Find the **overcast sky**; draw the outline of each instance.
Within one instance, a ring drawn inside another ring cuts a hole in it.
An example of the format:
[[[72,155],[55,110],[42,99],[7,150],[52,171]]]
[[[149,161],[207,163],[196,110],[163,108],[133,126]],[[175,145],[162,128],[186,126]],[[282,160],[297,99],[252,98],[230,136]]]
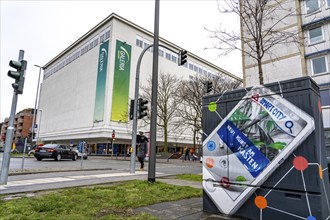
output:
[[[1,14],[1,22],[0,29],[1,37],[0,54],[1,64],[0,68],[1,72],[0,78],[1,86],[1,99],[0,118],[2,122],[10,114],[13,92],[11,85],[15,80],[7,76],[10,60],[17,60],[20,48],[25,51],[24,59],[28,62],[23,95],[19,94],[16,113],[26,108],[34,108],[36,95],[39,69],[33,65],[43,66],[79,38],[112,13],[115,13],[152,32],[154,28],[154,12],[155,4],[154,0],[116,1],[112,0],[104,1],[11,1],[0,0]],[[204,50],[205,47],[210,47],[216,41],[209,38],[209,33],[203,28],[217,28],[220,23],[226,26],[228,30],[232,29],[239,30],[239,18],[219,14],[217,7],[217,0],[160,0],[160,18],[159,35],[173,43],[242,78],[240,53],[237,52],[226,57],[218,57],[217,50]]]

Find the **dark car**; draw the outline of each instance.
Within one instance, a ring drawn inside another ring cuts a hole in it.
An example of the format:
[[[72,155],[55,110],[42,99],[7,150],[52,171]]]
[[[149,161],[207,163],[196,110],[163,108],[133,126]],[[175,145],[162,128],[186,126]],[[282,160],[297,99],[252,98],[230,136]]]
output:
[[[53,158],[57,161],[61,160],[62,159],[72,159],[73,161],[77,160],[78,156],[78,155],[75,151],[71,150],[67,147],[65,145],[55,144],[47,144],[36,148],[35,151],[34,155],[38,161],[40,161],[44,158]]]

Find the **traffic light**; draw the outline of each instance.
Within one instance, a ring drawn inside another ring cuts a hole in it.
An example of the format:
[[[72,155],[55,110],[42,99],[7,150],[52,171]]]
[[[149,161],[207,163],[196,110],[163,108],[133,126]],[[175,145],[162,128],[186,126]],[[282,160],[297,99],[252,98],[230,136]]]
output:
[[[131,100],[130,104],[129,119],[132,120],[133,120],[134,112],[134,101],[136,100]]]
[[[179,66],[184,65],[187,61],[187,51],[185,50],[181,50],[179,51],[178,60],[178,64]]]
[[[141,119],[147,115],[147,112],[146,112],[148,108],[146,105],[148,102],[147,100],[140,98],[139,97],[138,104],[138,119]]]
[[[212,82],[210,81],[206,81],[205,84],[205,89],[206,93],[208,93],[212,91],[213,87]]]
[[[15,61],[11,60],[9,63],[9,65],[15,69],[17,70],[15,71],[9,70],[8,72],[8,76],[15,79],[15,83],[12,84],[12,86],[17,94],[22,94],[23,92],[24,83],[25,79],[25,73],[27,65],[27,61],[23,60],[19,61]]]

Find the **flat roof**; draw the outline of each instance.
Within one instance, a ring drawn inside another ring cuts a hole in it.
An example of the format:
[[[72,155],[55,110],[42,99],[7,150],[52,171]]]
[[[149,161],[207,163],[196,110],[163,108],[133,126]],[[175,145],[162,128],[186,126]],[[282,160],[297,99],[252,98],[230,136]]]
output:
[[[114,13],[112,13],[98,24],[81,37],[64,50],[55,57],[52,59],[41,68],[46,69],[52,64],[58,60],[66,53],[72,49],[84,40],[89,37],[91,33],[92,33],[108,22],[112,19],[116,19],[142,32],[152,37],[153,37],[153,33],[130,21]],[[242,82],[242,78],[239,77],[235,75],[204,59],[192,53],[187,50],[188,52],[188,56],[200,61],[215,69],[216,69],[225,74],[237,80]],[[170,42],[163,38],[159,37],[159,40],[164,43],[178,50],[182,49],[182,48]]]

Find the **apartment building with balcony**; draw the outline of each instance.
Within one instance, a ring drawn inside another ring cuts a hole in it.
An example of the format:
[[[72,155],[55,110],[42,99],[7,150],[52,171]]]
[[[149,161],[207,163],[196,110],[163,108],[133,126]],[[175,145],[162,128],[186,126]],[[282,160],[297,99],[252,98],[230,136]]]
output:
[[[29,138],[30,134],[30,130],[32,126],[33,116],[34,109],[28,108],[18,112],[15,116],[14,125],[14,129],[13,142],[17,143],[16,142],[25,138]],[[9,118],[5,118],[4,122],[2,123],[1,130],[1,138],[3,142],[5,141],[7,130],[9,123]]]

